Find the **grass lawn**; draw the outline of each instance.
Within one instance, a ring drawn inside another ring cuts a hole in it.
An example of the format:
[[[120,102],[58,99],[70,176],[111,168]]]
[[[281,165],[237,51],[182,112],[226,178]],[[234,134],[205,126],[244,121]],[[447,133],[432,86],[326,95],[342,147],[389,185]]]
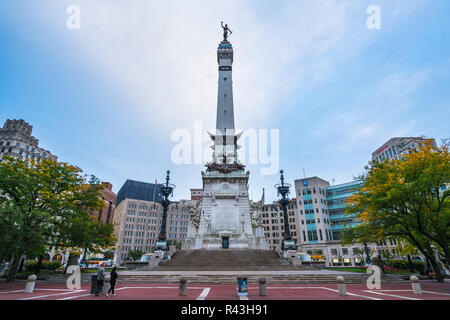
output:
[[[362,269],[357,267],[358,268],[348,267],[328,267],[325,269],[330,270],[338,271],[349,272],[353,272],[366,273],[366,269]]]

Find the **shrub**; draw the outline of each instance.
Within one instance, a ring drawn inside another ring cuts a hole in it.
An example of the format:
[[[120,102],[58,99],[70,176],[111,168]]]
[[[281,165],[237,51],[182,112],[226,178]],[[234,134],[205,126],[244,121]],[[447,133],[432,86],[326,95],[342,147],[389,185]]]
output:
[[[54,261],[50,261],[52,262],[42,262],[41,266],[41,270],[45,270],[54,271],[59,267],[61,266],[60,262]],[[31,261],[27,261],[25,264],[25,267],[28,272],[32,272],[33,273],[37,271],[38,263],[38,261],[33,261],[35,260]]]
[[[409,269],[410,267],[410,265],[408,261],[406,260],[392,260],[387,262],[387,265],[393,268],[398,269]],[[413,269],[419,270],[421,272],[425,270],[425,263],[421,261],[413,261],[412,263]]]

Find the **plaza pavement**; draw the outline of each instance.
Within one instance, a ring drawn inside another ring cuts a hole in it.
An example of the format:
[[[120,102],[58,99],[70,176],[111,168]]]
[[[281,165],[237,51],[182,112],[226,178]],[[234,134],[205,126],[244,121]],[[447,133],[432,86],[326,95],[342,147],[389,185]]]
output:
[[[178,286],[174,284],[132,284],[118,283],[116,287],[117,296],[107,298],[103,295],[97,296],[89,294],[90,284],[84,283],[79,290],[69,290],[63,283],[51,283],[43,281],[36,282],[35,291],[30,294],[24,293],[25,281],[18,281],[10,283],[2,281],[0,285],[0,300],[32,300],[36,301],[43,300],[244,300],[238,297],[236,285],[229,284],[225,285],[215,284],[198,284],[188,283],[186,296],[178,296]],[[382,284],[380,290],[370,290],[363,284],[347,284],[347,296],[339,296],[336,284],[277,285],[271,283],[267,285],[267,296],[259,297],[259,289],[257,285],[250,284],[248,288],[248,300],[450,300],[450,282],[438,283],[434,281],[421,281],[423,295],[414,295],[409,282]]]

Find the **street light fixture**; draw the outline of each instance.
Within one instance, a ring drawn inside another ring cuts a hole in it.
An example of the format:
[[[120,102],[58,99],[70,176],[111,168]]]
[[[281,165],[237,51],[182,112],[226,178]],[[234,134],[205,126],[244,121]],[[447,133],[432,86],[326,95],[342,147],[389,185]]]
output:
[[[288,250],[296,250],[296,246],[294,241],[290,232],[288,216],[287,209],[289,202],[289,198],[286,197],[289,195],[291,186],[289,183],[285,183],[284,180],[283,170],[280,170],[280,177],[281,183],[277,184],[274,186],[277,190],[277,195],[282,197],[278,202],[281,206],[283,211],[284,223],[284,228],[282,246],[281,248],[284,253]]]
[[[167,259],[169,249],[169,245],[167,239],[166,231],[167,227],[167,216],[168,208],[171,202],[168,197],[171,195],[173,196],[173,190],[175,187],[175,185],[169,183],[170,179],[169,174],[170,176],[170,171],[167,171],[166,184],[161,186],[161,192],[164,197],[163,201],[161,203],[163,207],[163,212],[161,228],[157,243],[156,244],[155,250],[164,252],[164,259]]]

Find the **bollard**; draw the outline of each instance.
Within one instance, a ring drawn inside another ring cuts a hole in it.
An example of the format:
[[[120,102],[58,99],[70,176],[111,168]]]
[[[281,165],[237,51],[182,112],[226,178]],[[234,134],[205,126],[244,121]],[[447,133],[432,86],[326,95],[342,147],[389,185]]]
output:
[[[35,285],[35,284],[37,277],[36,275],[30,275],[27,280],[26,286],[24,292],[27,293],[33,293]]]
[[[412,286],[412,287],[414,294],[422,294],[421,286],[419,282],[419,279],[415,276],[411,276],[410,279]]]
[[[346,288],[344,281],[344,277],[340,276],[338,276],[337,279],[339,294],[339,295],[344,296],[346,296],[347,295]]]
[[[187,281],[186,277],[182,276],[179,280],[179,296],[186,296],[187,286]]]
[[[266,293],[266,278],[259,278],[259,294],[260,296],[264,296],[268,295]]]

